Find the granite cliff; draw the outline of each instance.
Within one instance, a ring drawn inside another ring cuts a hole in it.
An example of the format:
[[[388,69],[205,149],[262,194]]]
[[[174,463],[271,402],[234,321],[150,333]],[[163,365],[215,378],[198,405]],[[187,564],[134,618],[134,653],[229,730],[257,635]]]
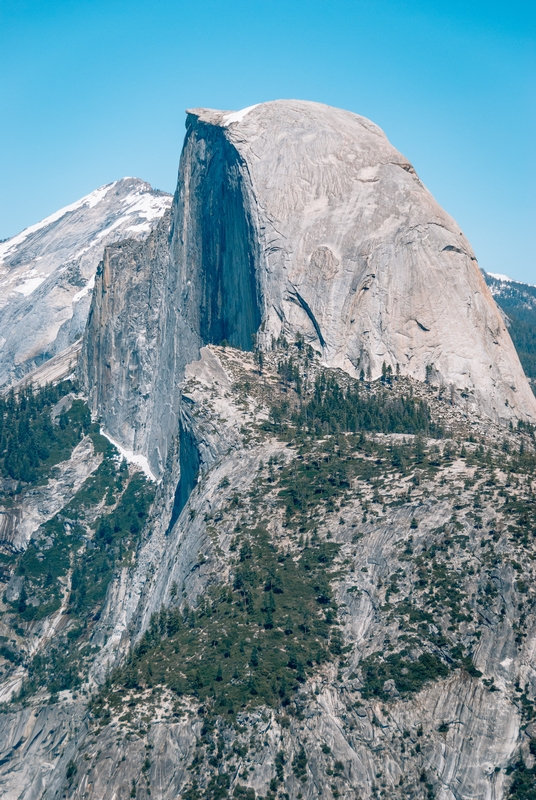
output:
[[[143,240],[118,241],[106,247],[96,274],[76,382],[56,382],[71,371],[70,362],[52,360],[29,375],[17,393],[0,398],[0,580],[4,582],[0,610],[0,791],[9,800],[161,798],[191,800],[413,797],[421,800],[529,800],[536,776],[535,543],[536,404],[501,316],[463,236],[376,126],[359,116],[312,103],[277,101],[236,112],[190,111],[174,203]]]
[[[225,341],[247,350],[256,342],[265,351],[281,336],[303,335],[329,366],[338,366],[352,375],[380,376],[384,364],[404,375],[455,387],[469,396],[475,407],[497,420],[536,419],[536,405],[506,327],[477,266],[471,247],[454,221],[436,203],[405,158],[392,147],[379,127],[358,115],[314,103],[280,101],[262,104],[235,114],[198,109],[188,113],[187,130],[169,228],[170,246],[161,257],[153,252],[151,242],[125,254],[136,279],[146,284],[155,270],[157,278],[150,292],[152,307],[161,304],[160,329],[151,339],[159,342],[148,369],[160,387],[175,386],[203,344]],[[166,407],[162,410],[154,397],[143,398],[127,379],[129,367],[113,347],[117,338],[126,351],[139,353],[136,324],[126,340],[123,320],[100,312],[100,297],[124,270],[120,251],[108,255],[96,287],[94,325],[87,328],[84,367],[92,410],[101,414],[112,435],[130,445],[134,440],[159,474],[165,464],[167,443],[177,425],[177,409],[165,388]],[[106,368],[121,373],[112,390],[103,389],[94,372]],[[91,345],[91,336],[106,337],[107,347]],[[157,416],[156,430],[146,419]],[[147,313],[139,305],[135,315]],[[130,413],[134,404],[140,415]]]

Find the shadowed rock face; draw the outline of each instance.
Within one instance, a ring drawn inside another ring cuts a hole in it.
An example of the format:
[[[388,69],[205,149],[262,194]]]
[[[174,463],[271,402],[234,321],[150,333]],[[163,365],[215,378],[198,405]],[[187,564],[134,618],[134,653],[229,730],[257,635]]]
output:
[[[503,320],[480,273],[471,247],[454,221],[437,204],[406,159],[394,149],[378,126],[355,114],[310,102],[274,101],[236,113],[197,109],[190,111],[171,218],[168,249],[155,251],[149,241],[134,250],[120,247],[104,260],[115,273],[110,279],[115,297],[123,296],[125,309],[134,310],[126,293],[133,274],[147,301],[160,310],[149,336],[131,316],[129,326],[106,312],[104,271],[97,280],[93,314],[85,339],[114,339],[114,355],[99,346],[84,363],[102,363],[112,376],[124,372],[124,352],[146,363],[151,389],[141,393],[136,380],[88,381],[94,411],[101,414],[112,435],[147,454],[156,473],[162,472],[170,439],[178,430],[178,389],[186,365],[197,358],[201,345],[225,341],[248,350],[255,335],[262,348],[271,349],[273,337],[302,335],[321,353],[324,363],[357,375],[380,376],[383,364],[415,378],[453,386],[463,391],[470,405],[494,418],[536,420],[536,401],[528,385]],[[146,313],[140,307],[134,316],[141,320]]]
[[[220,343],[223,339],[233,346],[249,351],[252,347],[252,338],[256,333],[261,321],[258,299],[256,269],[258,265],[258,247],[249,212],[247,195],[243,183],[245,168],[235,148],[213,126],[198,123],[196,116],[189,118],[189,127],[183,156],[184,180],[179,202],[179,213],[182,217],[177,226],[173,246],[174,263],[187,265],[190,261],[194,268],[191,278],[192,291],[185,305],[185,311],[197,327],[203,343]]]
[[[199,135],[210,125],[218,129],[221,139],[234,145],[241,160],[248,205],[259,238],[260,270],[265,342],[273,335],[302,333],[321,351],[325,362],[354,374],[370,369],[373,378],[380,375],[383,363],[421,380],[432,373],[436,380],[468,390],[477,407],[496,418],[536,418],[536,406],[504,324],[479,271],[472,249],[455,222],[442,210],[418,178],[409,162],[392,147],[381,130],[370,121],[351,113],[315,103],[276,100],[234,115],[200,109],[190,113],[198,117]]]

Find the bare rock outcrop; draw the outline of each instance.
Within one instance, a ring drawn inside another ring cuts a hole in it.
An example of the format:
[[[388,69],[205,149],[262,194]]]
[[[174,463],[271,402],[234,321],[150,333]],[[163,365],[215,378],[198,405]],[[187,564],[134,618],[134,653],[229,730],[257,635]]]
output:
[[[351,374],[378,377],[384,369],[458,389],[475,409],[497,420],[536,420],[536,403],[503,320],[479,270],[472,249],[455,222],[440,208],[407,161],[389,142],[378,126],[355,114],[312,102],[274,101],[235,113],[196,109],[187,113],[187,130],[170,221],[144,243],[117,245],[106,253],[97,281],[83,352],[82,371],[94,412],[100,415],[111,434],[148,457],[155,474],[162,474],[169,444],[178,426],[178,389],[187,364],[196,359],[203,344],[227,342],[242,349],[271,349],[274,340],[301,335],[318,351],[325,365],[341,368]]]
[[[171,195],[153,189],[150,185],[136,178],[125,178],[100,188],[0,244],[0,385],[11,385],[48,360],[60,354],[81,336],[86,325],[96,270],[105,246],[120,239],[144,239],[171,204]]]
[[[438,380],[474,394],[476,406],[495,418],[536,418],[536,402],[528,386],[506,328],[479,271],[473,251],[456,223],[444,212],[418,178],[411,164],[391,145],[381,130],[368,120],[353,113],[310,102],[280,101],[265,103],[235,114],[199,109],[190,112],[186,149],[196,153],[189,174],[204,164],[206,184],[212,181],[212,163],[223,150],[233,146],[248,214],[257,239],[256,265],[265,347],[273,335],[302,333],[321,351],[325,363],[342,368],[355,375],[369,370],[373,378],[380,376],[383,363],[422,381],[431,373]],[[230,191],[233,177],[228,172],[222,191]]]

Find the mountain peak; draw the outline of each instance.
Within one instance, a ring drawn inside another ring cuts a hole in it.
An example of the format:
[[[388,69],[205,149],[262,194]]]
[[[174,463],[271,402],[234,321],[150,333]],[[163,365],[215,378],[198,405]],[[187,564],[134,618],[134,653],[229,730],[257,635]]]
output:
[[[53,213],[0,245],[0,339],[2,346],[0,357],[0,385],[19,380],[29,371],[70,345],[84,330],[96,268],[108,243],[126,238],[143,238],[171,205],[171,195],[152,189],[149,184],[137,178],[127,177],[105,185]]]
[[[450,389],[477,411],[497,420],[536,420],[536,400],[526,379],[504,321],[479,270],[471,246],[454,220],[438,205],[407,160],[374,123],[354,113],[311,102],[280,100],[253,105],[239,112],[196,108],[189,111],[169,240],[163,235],[135,250],[127,244],[114,246],[105,256],[103,270],[97,279],[91,323],[86,333],[82,369],[93,412],[103,417],[110,434],[127,449],[144,453],[154,473],[160,475],[178,424],[180,391],[187,364],[197,359],[202,345],[226,342],[243,350],[271,350],[279,341],[301,339],[319,354],[325,366],[339,368],[354,377],[378,378],[386,370]],[[111,368],[117,380],[107,379]]]

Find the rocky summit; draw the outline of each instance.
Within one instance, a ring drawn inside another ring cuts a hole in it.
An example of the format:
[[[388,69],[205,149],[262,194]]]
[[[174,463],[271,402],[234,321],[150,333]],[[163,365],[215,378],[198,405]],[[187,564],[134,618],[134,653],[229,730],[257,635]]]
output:
[[[6,388],[0,403],[0,793],[7,800],[129,798],[286,800],[408,798],[427,800],[533,800],[536,781],[535,540],[536,402],[509,334],[521,342],[521,313],[498,308],[463,234],[422,185],[413,168],[373,123],[352,113],[309,102],[275,101],[235,112],[196,109],[189,112],[174,202],[133,178],[104,188],[115,216],[90,220],[91,200],[41,226],[52,266],[17,311],[41,356],[15,357],[7,335],[0,354]],[[62,305],[66,335],[45,316],[67,264],[80,263],[81,227],[93,261],[78,292],[88,305],[75,326],[75,283],[70,283]],[[1,296],[8,319],[15,319],[15,284],[37,279],[38,242],[29,229],[9,250],[11,281]],[[144,198],[137,223],[120,215],[123,191]],[[24,250],[30,271],[17,273],[16,247]],[[72,241],[49,226],[75,224]],[[531,350],[524,327],[523,364]],[[112,243],[99,233],[121,229]]]
[[[536,421],[536,405],[503,320],[489,292],[468,242],[452,219],[438,206],[405,158],[394,149],[376,125],[354,114],[314,103],[279,101],[260,105],[236,114],[197,109],[189,112],[176,194],[171,212],[145,243],[121,244],[107,251],[97,282],[93,308],[94,322],[87,327],[83,360],[92,413],[100,414],[114,437],[147,456],[155,473],[161,474],[178,417],[178,392],[148,391],[151,386],[173,387],[183,379],[185,365],[198,357],[201,345],[223,341],[249,351],[254,339],[264,351],[281,336],[302,335],[327,366],[340,367],[353,376],[380,377],[384,365],[421,381],[431,376],[468,396],[475,407],[495,419]]]
[[[165,193],[153,190],[150,185],[135,178],[126,178],[102,187],[0,244],[0,386],[9,386],[40,365],[55,357],[63,356],[63,363],[72,355],[76,362],[89,309],[96,270],[105,246],[116,240],[145,238],[150,230],[170,206],[172,198]]]

